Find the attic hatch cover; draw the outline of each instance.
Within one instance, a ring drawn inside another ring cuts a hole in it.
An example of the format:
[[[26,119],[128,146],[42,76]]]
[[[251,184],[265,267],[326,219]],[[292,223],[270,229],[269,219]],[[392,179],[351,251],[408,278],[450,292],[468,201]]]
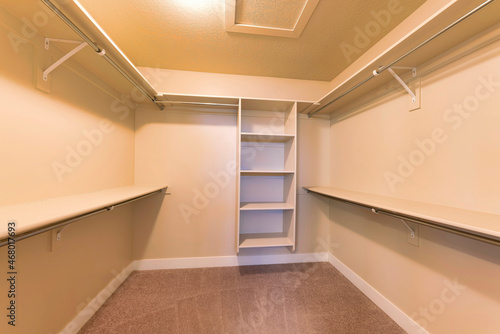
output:
[[[263,1],[253,0],[226,0],[225,5],[225,25],[226,31],[231,32],[261,35],[294,38],[299,38],[310,19],[319,1],[320,0],[276,0],[272,1],[268,0]]]

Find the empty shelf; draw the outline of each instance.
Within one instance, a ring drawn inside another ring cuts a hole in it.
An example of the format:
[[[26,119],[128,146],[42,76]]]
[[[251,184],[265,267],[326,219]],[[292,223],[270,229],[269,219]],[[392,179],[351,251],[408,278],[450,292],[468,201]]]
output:
[[[409,218],[426,225],[473,238],[485,236],[482,241],[500,245],[500,233],[500,215],[432,204],[383,196],[352,191],[330,187],[303,187],[308,191],[322,195],[341,201],[369,208],[372,208],[381,213],[396,216],[396,218]],[[496,237],[494,239],[488,240],[488,237]]]
[[[249,176],[253,175],[258,176],[256,175],[265,176],[281,176],[296,173],[293,171],[272,171],[266,170],[268,171],[262,170],[241,170],[241,175],[244,176]]]
[[[287,203],[275,202],[257,203],[255,202],[244,202],[240,203],[240,209],[241,211],[264,210],[293,210],[294,206],[290,204]]]
[[[296,137],[294,135],[282,134],[276,134],[254,133],[241,133],[241,141],[246,142],[277,142],[282,143],[294,138]]]
[[[293,241],[287,237],[280,234],[241,234],[240,237],[240,244],[239,248],[255,248],[274,247],[293,246]]]
[[[68,220],[73,219],[103,209],[110,208],[123,202],[127,202],[147,196],[158,192],[168,187],[164,185],[152,186],[139,186],[135,185],[115,188],[76,195],[60,197],[8,206],[0,207],[0,221],[16,221],[16,236],[20,237],[25,234]],[[0,229],[0,242],[3,242],[8,236],[7,229]]]

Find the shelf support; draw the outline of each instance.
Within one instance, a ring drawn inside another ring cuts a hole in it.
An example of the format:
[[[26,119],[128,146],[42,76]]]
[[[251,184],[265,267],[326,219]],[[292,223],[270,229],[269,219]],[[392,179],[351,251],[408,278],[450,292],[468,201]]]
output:
[[[79,44],[79,45],[62,57],[49,67],[43,71],[43,79],[44,81],[48,81],[48,75],[59,66],[68,59],[88,45],[88,43],[79,41],[59,39],[45,38],[45,49],[49,50],[50,45],[50,41],[54,42],[58,42],[69,43]]]
[[[409,229],[410,233],[410,236],[413,240],[415,237],[415,231],[408,225],[404,219],[400,219],[401,222]]]
[[[69,227],[69,225],[64,226],[61,230],[60,228],[59,232],[58,230],[56,236],[56,240],[59,241],[62,239],[62,233],[65,229]]]
[[[393,69],[393,68],[400,69],[411,69],[413,77],[416,77],[416,68],[410,67],[391,67],[387,69],[389,72],[400,84],[408,93],[411,97],[412,99],[412,103],[416,103],[416,95],[402,79],[397,75]]]
[[[400,218],[399,218],[402,223],[409,229],[411,238],[414,239],[415,237],[415,230],[410,227],[404,219]],[[371,208],[371,211],[376,214],[379,214],[379,211],[375,208]]]

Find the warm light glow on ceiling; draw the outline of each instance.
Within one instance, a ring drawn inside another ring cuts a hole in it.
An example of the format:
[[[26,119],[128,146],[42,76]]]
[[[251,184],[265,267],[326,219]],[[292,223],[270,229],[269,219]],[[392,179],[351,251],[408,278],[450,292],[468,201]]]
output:
[[[213,0],[176,0],[177,3],[181,6],[187,7],[191,9],[201,9],[206,8],[211,4],[213,3]]]

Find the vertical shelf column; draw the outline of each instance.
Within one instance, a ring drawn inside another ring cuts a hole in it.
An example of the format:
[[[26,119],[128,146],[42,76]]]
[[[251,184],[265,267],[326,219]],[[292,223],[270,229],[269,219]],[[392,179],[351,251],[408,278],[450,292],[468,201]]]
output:
[[[297,103],[287,101],[245,100],[240,100],[237,125],[238,129],[238,141],[237,158],[238,166],[237,195],[238,200],[237,217],[237,251],[244,248],[289,247],[295,251],[296,209],[297,122]]]
[[[241,184],[241,132],[242,102],[243,100],[239,99],[238,105],[237,122],[237,142],[236,155],[237,153],[236,162],[236,172],[237,170],[236,179],[236,204],[237,206],[235,211],[236,219],[236,252],[239,253],[240,237],[240,206],[241,198],[240,194]]]

